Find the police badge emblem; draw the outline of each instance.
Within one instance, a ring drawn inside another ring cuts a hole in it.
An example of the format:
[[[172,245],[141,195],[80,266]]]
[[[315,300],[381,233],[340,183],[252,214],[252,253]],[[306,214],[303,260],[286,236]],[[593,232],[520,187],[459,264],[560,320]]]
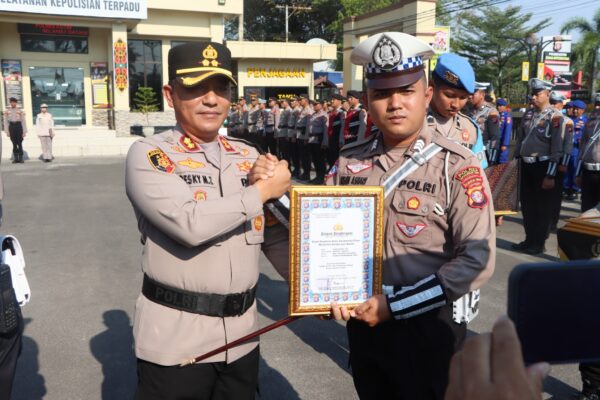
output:
[[[398,65],[402,58],[400,47],[392,40],[388,36],[382,35],[373,52],[372,58],[376,66],[382,69],[386,70],[390,70],[394,68]]]

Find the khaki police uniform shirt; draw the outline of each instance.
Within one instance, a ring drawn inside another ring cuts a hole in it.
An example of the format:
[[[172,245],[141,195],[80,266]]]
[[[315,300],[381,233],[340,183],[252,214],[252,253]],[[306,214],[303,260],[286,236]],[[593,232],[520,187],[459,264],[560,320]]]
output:
[[[296,138],[299,140],[308,140],[308,136],[307,127],[309,123],[309,118],[314,113],[313,109],[309,106],[300,109],[300,111],[296,121]]]
[[[595,109],[589,117],[581,137],[580,154],[580,159],[585,163],[600,163],[600,109]],[[593,142],[591,140],[595,134],[599,134]]]
[[[6,108],[4,115],[4,130],[6,134],[9,134],[9,122],[21,122],[22,127],[23,131],[23,134],[27,133],[26,118],[25,113],[22,109],[17,106],[16,108],[10,107]]]
[[[54,121],[52,115],[47,112],[45,113],[38,113],[36,120],[36,127],[37,136],[41,136],[45,137],[49,136],[53,136]]]
[[[471,119],[464,114],[460,112],[450,120],[442,116],[430,108],[428,115],[428,123],[435,123],[435,129],[439,134],[457,142],[471,150],[476,142],[478,132],[477,127]]]
[[[288,105],[288,107],[281,110],[278,124],[277,137],[280,138],[287,138],[288,134],[288,123],[290,119],[291,115],[292,112],[290,107]]]
[[[320,144],[327,145],[328,143],[327,131],[328,127],[328,115],[324,110],[320,110],[320,111],[312,114],[309,118],[308,127],[307,125],[308,143],[311,144]]]
[[[435,132],[435,125],[425,125],[419,137],[426,147],[432,140],[444,149],[399,183],[398,187],[385,199],[384,220],[384,251],[383,284],[409,286],[432,274],[437,274],[442,282],[448,301],[454,301],[473,289],[472,284],[477,277],[480,285],[491,276],[495,263],[495,223],[491,194],[487,178],[476,157],[467,149]],[[363,141],[351,144],[341,150],[337,166],[326,177],[327,185],[380,185],[414,153],[412,144],[398,162],[394,162],[395,156],[385,150],[381,134]],[[444,175],[444,160],[448,153],[448,174],[449,192],[447,192]],[[441,215],[435,212],[436,204],[446,211]]]
[[[241,139],[219,137],[220,161],[212,157],[177,128],[135,142],[129,151],[126,163],[126,192],[133,206],[143,240],[142,269],[150,278],[170,286],[193,292],[224,294],[243,292],[255,286],[259,276],[258,261],[265,225],[260,195],[255,186],[248,186],[247,175],[258,155],[258,150]],[[134,325],[135,351],[137,357],[161,365],[174,365],[235,340],[257,329],[256,303],[241,316],[221,318],[184,312],[157,304],[140,294],[137,300]],[[250,342],[210,358],[206,362],[235,361],[256,347],[257,342]]]
[[[563,116],[560,112],[550,105],[543,110],[530,109],[525,112],[521,125],[518,132],[518,140],[516,146],[516,154],[521,157],[540,157],[549,156],[551,162],[560,163],[563,155],[570,154],[572,148],[573,134],[573,125],[570,118]]]

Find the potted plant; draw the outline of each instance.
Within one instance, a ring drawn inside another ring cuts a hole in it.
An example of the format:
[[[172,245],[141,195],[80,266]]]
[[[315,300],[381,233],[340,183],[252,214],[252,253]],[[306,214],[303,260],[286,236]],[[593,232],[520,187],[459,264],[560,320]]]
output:
[[[140,86],[137,90],[134,97],[135,110],[145,115],[146,120],[146,124],[143,128],[143,133],[145,137],[150,136],[154,134],[154,127],[150,126],[149,121],[149,113],[152,112],[158,111],[158,105],[156,99],[156,93],[153,88],[144,86]]]

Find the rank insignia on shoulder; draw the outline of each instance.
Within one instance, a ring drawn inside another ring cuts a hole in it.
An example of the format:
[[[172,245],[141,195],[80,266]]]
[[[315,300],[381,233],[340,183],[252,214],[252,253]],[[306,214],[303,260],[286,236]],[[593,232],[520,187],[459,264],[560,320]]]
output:
[[[240,155],[245,156],[249,155],[250,153],[251,152],[247,149],[243,148],[237,148],[240,154]]]
[[[253,165],[252,163],[248,161],[244,161],[243,163],[236,163],[237,166],[239,171],[246,172],[250,172],[251,169]]]
[[[407,202],[407,208],[411,210],[416,210],[419,208],[420,204],[420,202],[418,198],[416,197],[411,197]]]
[[[354,174],[357,174],[372,167],[372,163],[358,163],[354,164],[350,164],[346,166],[349,171]]]
[[[148,159],[153,168],[159,171],[165,172],[170,174],[174,172],[175,167],[173,163],[163,151],[159,149],[155,149],[147,152]]]
[[[396,222],[397,226],[404,235],[410,238],[416,237],[417,235],[427,227],[427,225],[420,223],[419,223],[415,225],[408,225],[401,222]]]
[[[226,138],[220,135],[219,134],[218,138],[222,146],[226,153],[238,153],[229,142]]]
[[[185,151],[190,152],[199,152],[201,151],[201,147],[192,139],[188,136],[186,135],[182,135],[179,140],[179,142],[185,150]]]
[[[194,160],[189,157],[185,160],[179,161],[176,163],[179,165],[185,166],[189,168],[194,169],[205,167],[205,164],[201,162],[197,161]]]
[[[483,179],[479,167],[469,166],[461,170],[455,175],[455,179],[457,179],[466,190],[465,193],[467,196],[467,203],[469,207],[482,209],[487,205],[488,199],[483,186]]]
[[[198,190],[194,192],[194,199],[199,202],[200,201],[205,201],[207,198],[207,193],[203,190]]]

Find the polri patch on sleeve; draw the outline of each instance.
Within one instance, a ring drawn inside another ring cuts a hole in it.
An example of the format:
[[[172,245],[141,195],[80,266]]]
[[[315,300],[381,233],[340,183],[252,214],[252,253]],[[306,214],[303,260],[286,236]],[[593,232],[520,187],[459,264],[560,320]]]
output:
[[[467,203],[469,207],[483,209],[488,203],[488,198],[483,185],[483,180],[480,168],[475,166],[469,166],[458,171],[454,178],[459,181],[465,190],[465,194],[467,195]]]
[[[163,151],[159,149],[155,149],[148,152],[147,156],[150,163],[154,169],[171,174],[174,171],[175,167],[173,163]]]

